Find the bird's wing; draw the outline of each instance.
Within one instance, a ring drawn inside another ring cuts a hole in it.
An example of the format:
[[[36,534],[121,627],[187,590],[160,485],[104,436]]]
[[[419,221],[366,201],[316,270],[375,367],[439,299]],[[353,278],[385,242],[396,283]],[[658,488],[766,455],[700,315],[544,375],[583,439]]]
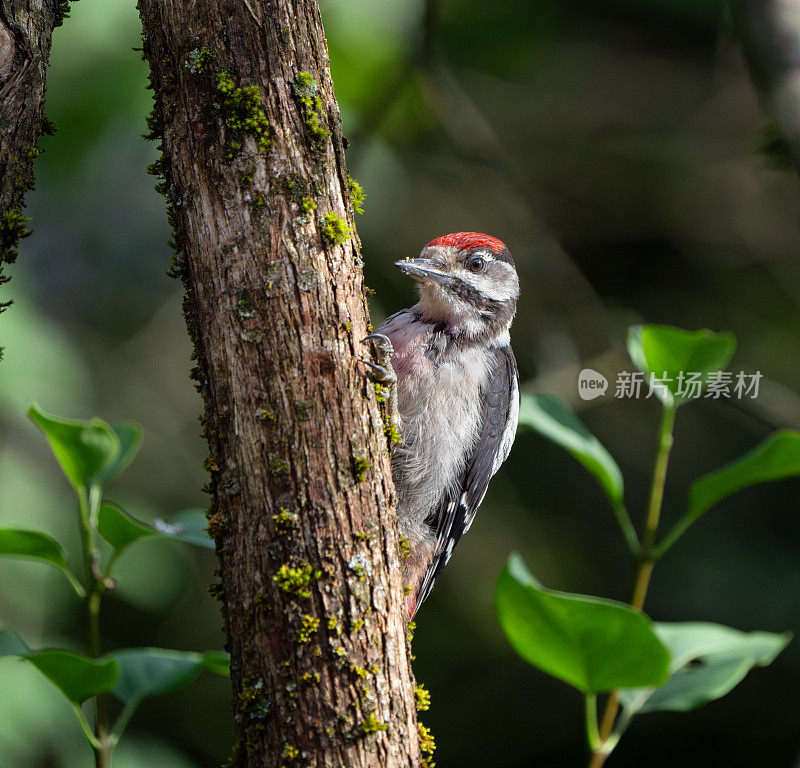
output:
[[[426,522],[436,529],[437,542],[432,561],[421,583],[416,602],[417,610],[432,590],[433,586],[449,560],[455,546],[463,534],[467,532],[486,493],[490,480],[508,456],[515,437],[519,408],[519,388],[516,362],[510,345],[497,349],[494,369],[489,375],[485,389],[482,393],[482,419],[479,436],[469,460],[460,476],[448,488],[434,513]]]

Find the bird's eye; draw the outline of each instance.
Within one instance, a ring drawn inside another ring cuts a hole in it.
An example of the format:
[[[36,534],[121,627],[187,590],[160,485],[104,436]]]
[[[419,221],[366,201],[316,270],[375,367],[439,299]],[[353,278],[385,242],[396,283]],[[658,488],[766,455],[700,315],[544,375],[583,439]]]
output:
[[[466,265],[469,270],[474,273],[480,273],[485,269],[486,263],[484,259],[478,256],[476,256],[469,259]]]

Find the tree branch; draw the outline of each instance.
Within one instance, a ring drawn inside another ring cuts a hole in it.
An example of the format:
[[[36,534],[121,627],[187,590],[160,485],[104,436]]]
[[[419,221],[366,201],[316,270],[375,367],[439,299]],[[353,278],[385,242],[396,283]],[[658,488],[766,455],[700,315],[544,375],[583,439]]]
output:
[[[33,0],[0,0],[0,287],[11,279],[5,272],[5,265],[16,262],[19,240],[32,233],[27,227],[29,219],[23,215],[25,194],[34,187],[34,160],[39,153],[37,144],[40,134],[52,132],[53,126],[44,116],[46,70],[49,59],[53,29],[63,21],[64,7],[55,0],[40,2]],[[0,312],[4,311],[12,302],[0,300]]]
[[[194,373],[205,402],[204,432],[210,447],[211,497],[209,529],[217,543],[222,604],[231,662],[237,747],[232,764],[244,767],[292,765],[359,768],[417,766],[419,749],[413,682],[406,640],[393,492],[383,423],[372,388],[357,369],[369,323],[340,129],[319,10],[314,0],[239,3],[228,0],[140,0],[145,55],[150,64],[156,106],[149,123],[153,137],[162,141],[163,158],[152,170],[163,177],[158,188],[166,195],[176,251],[172,270],[186,286],[185,314],[199,364]]]

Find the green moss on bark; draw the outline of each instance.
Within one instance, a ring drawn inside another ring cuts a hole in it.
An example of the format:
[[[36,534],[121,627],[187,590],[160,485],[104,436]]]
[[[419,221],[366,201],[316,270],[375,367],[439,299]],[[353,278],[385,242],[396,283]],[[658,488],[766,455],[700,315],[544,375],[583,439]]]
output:
[[[351,203],[355,212],[362,215],[364,212],[363,206],[366,198],[366,194],[362,186],[348,174],[347,177],[347,182]]]
[[[329,212],[324,215],[323,220],[323,225],[321,231],[324,239],[328,242],[335,245],[342,244],[354,234],[345,219],[333,212]]]
[[[319,85],[310,73],[302,71],[297,74],[293,87],[295,97],[303,112],[304,124],[316,148],[320,150],[331,135],[325,124],[324,115],[324,107],[322,99],[319,94]]]
[[[310,598],[310,592],[308,586],[321,577],[321,571],[317,570],[315,571],[309,563],[302,563],[298,567],[294,567],[284,564],[279,568],[277,574],[272,577],[280,589],[294,596],[305,599]]]
[[[371,734],[387,730],[388,724],[380,720],[371,712],[358,726],[360,731],[365,735]]]
[[[270,124],[265,112],[260,91],[256,84],[237,86],[229,73],[222,71],[215,74],[213,81],[217,95],[220,99],[219,111],[223,120],[231,135],[227,145],[227,156],[230,160],[241,151],[244,134],[250,134],[255,138],[258,148],[264,152],[272,145]]]

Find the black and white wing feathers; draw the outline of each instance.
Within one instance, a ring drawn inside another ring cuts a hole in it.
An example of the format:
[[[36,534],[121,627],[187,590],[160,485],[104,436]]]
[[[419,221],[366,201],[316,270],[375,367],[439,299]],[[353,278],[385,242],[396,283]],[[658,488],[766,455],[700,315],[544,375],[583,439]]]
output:
[[[495,350],[495,364],[482,395],[482,421],[476,445],[462,473],[445,493],[435,512],[427,521],[436,531],[437,541],[433,559],[422,581],[416,601],[417,610],[432,590],[433,586],[449,560],[455,546],[463,534],[467,532],[486,493],[490,480],[508,456],[515,437],[519,408],[519,390],[517,365],[510,345]]]

